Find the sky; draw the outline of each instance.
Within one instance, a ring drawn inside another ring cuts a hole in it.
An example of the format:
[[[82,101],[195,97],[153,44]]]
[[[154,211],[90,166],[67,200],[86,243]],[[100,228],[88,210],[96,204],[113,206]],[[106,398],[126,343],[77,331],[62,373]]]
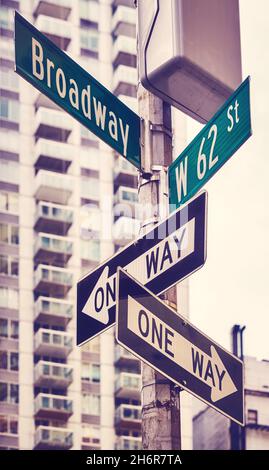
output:
[[[250,75],[251,110],[253,135],[232,157],[205,186],[208,192],[208,233],[207,260],[205,266],[189,278],[190,294],[190,317],[192,322],[204,332],[225,347],[230,349],[230,331],[234,324],[246,325],[244,336],[244,349],[246,355],[269,360],[269,296],[268,275],[269,253],[268,245],[269,239],[269,156],[268,148],[269,134],[269,61],[268,36],[269,4],[268,0],[240,0],[241,39],[243,79]],[[188,117],[188,138],[190,142],[202,126]]]

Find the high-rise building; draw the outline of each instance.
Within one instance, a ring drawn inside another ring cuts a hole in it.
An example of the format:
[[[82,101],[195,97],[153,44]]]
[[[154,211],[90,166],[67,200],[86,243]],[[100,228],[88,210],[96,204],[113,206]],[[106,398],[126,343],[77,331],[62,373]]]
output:
[[[225,417],[210,407],[205,407],[193,417],[193,447],[197,450],[229,450],[235,448],[234,443],[237,449],[256,450],[268,450],[269,444],[269,361],[265,360],[260,361],[252,357],[245,357],[245,424],[244,428],[238,427],[238,432],[233,433],[230,421]],[[240,442],[233,442],[237,437]]]
[[[137,83],[136,58],[136,13],[133,0],[0,0],[0,299],[0,449],[139,449],[141,444],[140,362],[115,343],[113,328],[80,348],[75,346],[75,327],[76,323],[75,298],[77,280],[107,258],[137,234],[139,225],[135,217],[137,198],[137,171],[92,134],[47,98],[14,73],[13,15],[15,9],[130,107],[137,111],[136,89]],[[189,443],[191,436],[190,425],[185,435]],[[182,293],[186,305],[187,288]],[[187,402],[187,420],[191,410]]]

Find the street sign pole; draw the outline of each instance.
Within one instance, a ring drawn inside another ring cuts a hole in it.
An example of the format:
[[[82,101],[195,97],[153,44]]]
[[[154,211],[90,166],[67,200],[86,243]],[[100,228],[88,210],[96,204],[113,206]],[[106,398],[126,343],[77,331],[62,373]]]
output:
[[[142,134],[142,145],[141,154],[143,162],[143,166],[148,172],[147,178],[141,176],[139,187],[139,202],[141,207],[148,206],[150,201],[151,214],[147,213],[141,225],[141,235],[162,218],[166,217],[168,213],[168,202],[167,167],[172,163],[172,140],[171,107],[139,85],[138,90],[139,113],[144,120],[144,128]],[[179,388],[172,382],[143,362],[142,364],[142,448],[146,450],[179,450],[181,446],[180,425],[180,405]],[[176,308],[176,288],[174,287],[167,292],[163,298]]]

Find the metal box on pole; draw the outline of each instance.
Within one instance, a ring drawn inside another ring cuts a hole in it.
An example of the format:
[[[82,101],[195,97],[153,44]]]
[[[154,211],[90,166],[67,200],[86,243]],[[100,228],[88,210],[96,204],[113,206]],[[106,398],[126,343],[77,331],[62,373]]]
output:
[[[144,87],[167,102],[203,123],[208,121],[242,81],[239,12],[239,0],[138,0],[138,40],[140,45],[139,62],[139,69],[140,79]]]

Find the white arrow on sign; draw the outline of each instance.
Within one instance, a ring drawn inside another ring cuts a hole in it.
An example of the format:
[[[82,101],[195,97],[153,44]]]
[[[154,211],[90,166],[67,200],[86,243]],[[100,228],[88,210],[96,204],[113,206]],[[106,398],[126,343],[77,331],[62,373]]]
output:
[[[183,368],[203,382],[211,388],[211,398],[212,402],[216,402],[236,392],[237,389],[233,382],[218,353],[213,345],[211,345],[211,354],[209,355],[174,330],[150,311],[129,295],[128,298],[128,314],[127,325],[128,329],[148,344]]]
[[[195,219],[193,218],[178,229],[171,233],[165,238],[127,265],[122,267],[131,275],[143,284],[147,284],[161,274],[168,270],[178,262],[194,252],[195,246]],[[104,324],[108,324],[109,320],[109,309],[115,305],[116,301],[116,282],[117,274],[109,275],[109,266],[106,265],[92,291],[82,310],[83,313]]]

